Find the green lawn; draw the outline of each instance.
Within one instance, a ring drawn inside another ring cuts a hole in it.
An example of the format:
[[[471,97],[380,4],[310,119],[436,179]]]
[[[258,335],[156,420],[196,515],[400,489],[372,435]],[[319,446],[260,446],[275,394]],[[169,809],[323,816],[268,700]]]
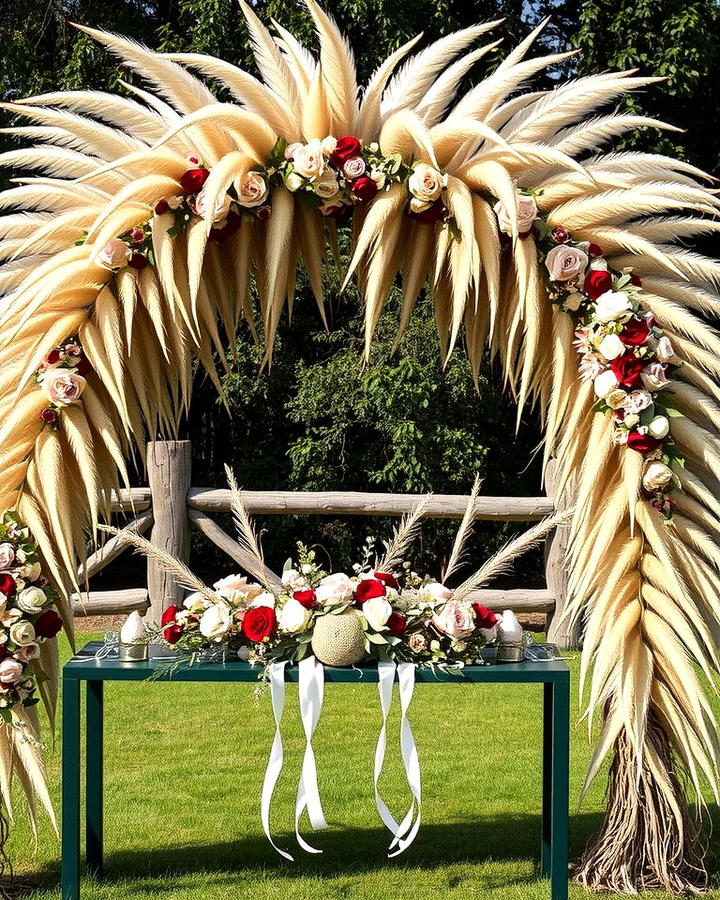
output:
[[[266,842],[259,823],[259,793],[273,731],[268,695],[254,700],[252,686],[141,684],[108,686],[106,694],[106,878],[101,882],[83,881],[83,897],[112,900],[215,900],[245,897],[290,900],[349,898],[368,900],[487,897],[502,900],[549,898],[549,883],[538,880],[541,741],[539,687],[419,685],[411,712],[423,773],[423,826],[412,848],[396,860],[386,861],[387,832],[379,825],[372,798],[372,762],[379,721],[376,686],[330,685],[315,743],[322,799],[331,828],[309,839],[326,852],[320,857],[299,856],[295,866],[281,862]],[[45,822],[35,854],[21,808],[9,849],[20,879],[33,885],[27,896],[37,900],[58,898],[59,844]],[[303,746],[295,692],[291,688],[286,711],[286,769],[274,802],[274,830],[290,848],[295,792]],[[572,735],[571,852],[576,855],[600,820],[604,786],[601,778],[579,813],[575,808],[590,750],[586,730],[579,726]],[[389,769],[383,791],[397,815],[407,807],[408,795],[399,770],[395,718]],[[53,795],[59,803],[60,746],[48,740],[47,756]],[[577,710],[577,659],[573,659],[573,704]],[[720,886],[717,854],[710,861],[715,887]],[[579,888],[570,889],[573,899],[586,896]]]

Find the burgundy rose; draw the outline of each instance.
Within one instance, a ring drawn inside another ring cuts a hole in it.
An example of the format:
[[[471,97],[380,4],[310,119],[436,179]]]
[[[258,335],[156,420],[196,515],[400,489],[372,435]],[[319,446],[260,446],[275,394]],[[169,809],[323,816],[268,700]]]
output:
[[[209,238],[212,242],[219,243],[223,241],[238,230],[242,221],[242,215],[231,209],[227,216],[225,224],[219,228],[212,228],[210,232]]]
[[[39,416],[40,419],[43,423],[51,425],[56,424],[58,420],[58,416],[57,411],[49,407],[42,410]]]
[[[354,197],[363,202],[369,202],[374,198],[378,191],[378,187],[375,181],[371,177],[363,176],[354,181],[351,186],[351,191]]]
[[[210,173],[207,169],[198,167],[187,170],[180,178],[180,183],[186,194],[196,194],[201,190]]]
[[[631,430],[628,435],[627,446],[632,449],[642,454],[653,452],[660,446],[660,442],[649,434],[641,434],[635,430]]]
[[[476,627],[481,628],[489,629],[495,626],[497,622],[497,617],[492,611],[478,603],[473,603],[472,606],[474,613]]]
[[[341,169],[347,160],[360,154],[361,150],[361,145],[359,139],[353,136],[345,136],[338,139],[334,150],[330,157],[331,164],[337,168]]]
[[[396,590],[399,590],[399,585],[397,579],[393,575],[389,573],[375,571],[375,577],[384,583],[388,587],[390,587]]]
[[[608,271],[596,270],[591,270],[584,281],[583,289],[590,299],[595,300],[604,293],[612,289],[612,276]]]
[[[626,323],[620,335],[621,340],[627,345],[632,346],[641,346],[646,343],[649,335],[649,325],[645,319],[633,318]]]
[[[154,210],[155,214],[160,215],[168,211],[169,206],[166,200],[161,200],[156,203]]]
[[[611,361],[610,368],[617,379],[620,387],[631,390],[642,388],[642,383],[641,374],[645,366],[644,362],[636,357],[631,350]]]
[[[139,244],[143,243],[145,238],[143,230],[141,228],[135,227],[129,231],[129,236],[133,243]]]
[[[360,581],[357,586],[356,591],[356,596],[357,602],[361,605],[371,598],[384,596],[386,591],[385,586],[382,581],[376,578],[368,578]]]
[[[594,243],[590,243],[588,247],[588,251],[589,255],[593,258],[602,257],[603,253],[602,248],[598,244]]]
[[[314,589],[307,589],[293,592],[293,598],[299,602],[305,609],[313,609],[317,607],[316,595]]]
[[[40,615],[34,624],[35,632],[37,636],[44,638],[52,638],[56,636],[62,628],[63,624],[61,618],[55,610],[49,609]]]
[[[407,622],[406,618],[401,612],[393,611],[387,621],[386,626],[391,635],[399,637],[405,633],[407,629]]]
[[[560,244],[565,243],[568,239],[568,234],[566,230],[562,226],[558,226],[552,230],[552,238],[554,242]]]
[[[144,269],[149,263],[147,256],[141,253],[133,252],[128,263],[129,266],[137,270]]]
[[[267,204],[261,206],[253,208],[253,214],[257,219],[261,221],[265,221],[269,219],[271,215],[272,211],[271,206]]]
[[[446,208],[442,200],[438,198],[429,208],[418,213],[412,213],[413,217],[418,221],[424,224],[434,224],[445,215]]]
[[[80,359],[74,370],[79,374],[85,376],[92,372],[92,367],[87,357],[83,355]]]
[[[176,622],[177,613],[180,612],[180,607],[173,605],[169,605],[163,612],[161,618],[161,622],[163,634],[165,641],[172,644],[176,643],[182,635],[183,630]]]
[[[642,282],[639,276],[634,273],[630,273],[629,279],[631,284],[638,287],[642,287]]]
[[[259,643],[268,638],[275,632],[277,625],[276,613],[272,607],[260,606],[248,610],[243,620],[241,628],[244,635],[252,642]]]
[[[16,583],[13,577],[6,573],[0,573],[0,592],[9,598],[15,594],[16,588]]]
[[[61,358],[61,354],[58,349],[54,349],[46,356],[45,360],[48,365],[54,365],[58,363]]]

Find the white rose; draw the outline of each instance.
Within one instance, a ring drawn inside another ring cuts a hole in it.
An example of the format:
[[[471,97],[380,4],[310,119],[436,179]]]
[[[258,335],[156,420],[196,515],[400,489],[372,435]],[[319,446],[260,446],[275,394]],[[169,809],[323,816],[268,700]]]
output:
[[[10,640],[20,646],[28,645],[34,642],[36,637],[34,626],[28,621],[23,620],[14,623],[9,630]]]
[[[208,608],[211,604],[203,595],[198,592],[193,592],[184,599],[183,604],[185,608],[192,612],[200,612],[203,610]]]
[[[647,390],[636,390],[629,393],[623,405],[626,412],[633,413],[640,413],[652,403],[652,396]]]
[[[285,179],[285,186],[289,192],[295,192],[302,188],[304,181],[296,172],[290,172]]]
[[[9,569],[15,561],[15,552],[13,546],[9,543],[5,542],[0,544],[0,571]]]
[[[316,194],[324,200],[328,200],[333,198],[339,193],[339,184],[335,176],[331,171],[326,171],[314,184],[314,189]]]
[[[609,407],[614,410],[621,408],[627,399],[628,395],[624,390],[618,388],[618,389],[612,391],[604,398]]]
[[[17,605],[23,611],[31,615],[39,612],[43,609],[47,602],[47,597],[44,591],[36,587],[29,587],[20,592],[17,598]]]
[[[259,172],[252,171],[247,173],[237,187],[238,201],[243,207],[250,208],[254,208],[264,204],[268,197],[269,193],[269,184],[263,174]]]
[[[619,384],[618,380],[611,369],[606,369],[596,376],[594,380],[594,387],[597,397],[602,399],[608,396],[609,394],[617,389]]]
[[[22,566],[19,573],[28,581],[33,582],[38,580],[42,571],[41,566],[39,562],[36,562],[29,565]]]
[[[608,271],[609,267],[607,261],[604,259],[599,257],[591,260],[588,268],[592,271]]]
[[[655,362],[647,366],[641,373],[641,378],[645,387],[650,391],[657,391],[662,389],[669,383],[665,373],[665,367],[661,363]]]
[[[325,160],[322,145],[320,139],[314,139],[294,152],[293,158],[293,162],[296,172],[308,179],[321,175],[325,168]]]
[[[316,601],[321,605],[331,602],[343,602],[352,598],[353,592],[353,586],[348,576],[342,572],[325,576],[321,581],[316,590]]]
[[[267,591],[263,591],[254,598],[251,604],[252,607],[259,607],[263,606],[273,608],[275,607],[276,598],[273,594]]]
[[[292,568],[284,571],[281,577],[282,586],[290,590],[298,590],[307,588],[307,582],[303,575],[297,570]]]
[[[671,469],[660,461],[652,460],[645,464],[642,480],[643,486],[648,492],[652,493],[663,490],[670,483],[673,474]]]
[[[310,622],[312,614],[310,610],[306,608],[294,598],[289,598],[280,613],[278,620],[279,629],[284,632],[292,634],[298,633],[306,630]]]
[[[408,181],[408,188],[412,196],[425,203],[431,203],[440,197],[443,187],[443,177],[442,173],[432,166],[425,163],[419,163],[414,169]]]
[[[410,208],[412,212],[417,213],[422,212],[428,209],[432,206],[431,202],[422,200],[416,197],[411,197],[410,202]]]
[[[195,200],[195,210],[198,216],[205,218],[209,218],[213,224],[220,224],[226,219],[229,212],[232,198],[226,193],[218,197],[215,202],[214,210],[210,211],[208,207],[208,195],[204,187],[198,194]]]
[[[369,627],[376,631],[381,631],[386,624],[392,613],[392,607],[385,597],[372,597],[365,602],[362,607],[362,611],[368,623]]]
[[[86,386],[86,379],[82,376],[69,369],[61,368],[55,368],[47,371],[42,378],[41,385],[50,402],[59,407],[67,406],[77,401],[82,394]]]
[[[297,152],[302,149],[303,145],[301,142],[295,142],[288,145],[285,150],[285,157],[288,161],[292,160]]]
[[[448,600],[440,609],[433,614],[432,623],[438,630],[452,639],[457,640],[470,636],[475,630],[475,623],[474,612],[470,603],[465,601]]]
[[[385,173],[380,170],[372,169],[370,173],[370,176],[377,186],[380,191],[386,186],[387,177]]]
[[[96,255],[94,260],[97,266],[110,270],[114,270],[126,266],[131,256],[131,250],[129,246],[119,238],[112,238],[107,243],[101,252]]]
[[[199,629],[202,635],[209,640],[220,642],[229,629],[231,624],[231,615],[230,608],[224,603],[216,603],[205,610],[200,621]]]
[[[354,156],[344,162],[343,169],[344,174],[350,181],[363,175],[366,170],[366,166],[365,162],[361,156]]]
[[[434,605],[440,602],[448,600],[452,597],[452,591],[443,584],[436,582],[431,582],[420,588],[420,594],[422,601],[430,605]]]
[[[21,662],[15,659],[8,657],[0,662],[0,683],[5,684],[14,684],[22,678],[23,672],[23,666]]]
[[[337,139],[333,136],[327,136],[321,140],[321,145],[323,152],[326,156],[330,156],[335,150],[337,145]]]
[[[648,424],[648,430],[651,436],[659,440],[665,438],[669,432],[669,422],[667,417],[661,415],[656,417]]]
[[[598,297],[596,304],[596,317],[599,321],[604,323],[616,320],[620,318],[631,310],[631,306],[628,295],[622,292],[608,291]]]
[[[638,424],[640,420],[639,416],[635,413],[629,413],[624,416],[623,423],[629,428],[631,428]]]
[[[670,340],[666,336],[662,336],[658,341],[655,350],[656,355],[661,362],[666,363],[672,362],[675,358],[675,352]]]
[[[536,202],[533,196],[528,194],[516,193],[516,210],[518,229],[519,234],[525,234],[531,230],[534,220],[537,218],[538,210]],[[500,230],[508,235],[512,235],[512,225],[505,206],[502,202],[498,201],[495,205],[494,209],[498,218]]]
[[[553,281],[570,281],[578,278],[586,269],[589,259],[585,252],[577,248],[562,244],[552,248],[546,256],[545,265]]]
[[[605,359],[610,361],[623,354],[626,348],[619,336],[615,334],[608,334],[603,339],[598,346],[599,351]]]

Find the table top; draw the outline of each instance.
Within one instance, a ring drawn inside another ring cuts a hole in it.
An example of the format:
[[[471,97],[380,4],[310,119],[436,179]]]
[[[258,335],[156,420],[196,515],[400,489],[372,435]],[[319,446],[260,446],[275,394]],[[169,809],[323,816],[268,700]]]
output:
[[[150,660],[139,662],[121,662],[111,654],[99,659],[94,655],[103,645],[98,641],[88,642],[63,668],[63,678],[67,680],[138,681],[150,678],[160,681],[189,682],[256,682],[261,674],[261,668],[238,660],[201,661],[189,666],[189,656],[175,653],[161,646],[150,646]],[[569,671],[566,663],[560,659],[543,661],[467,666],[451,673],[427,666],[417,666],[416,681],[422,683],[548,683],[569,681]],[[378,679],[377,667],[372,665],[344,668],[325,667],[326,682],[360,682],[375,683]],[[296,682],[298,677],[297,666],[286,668],[286,682]]]

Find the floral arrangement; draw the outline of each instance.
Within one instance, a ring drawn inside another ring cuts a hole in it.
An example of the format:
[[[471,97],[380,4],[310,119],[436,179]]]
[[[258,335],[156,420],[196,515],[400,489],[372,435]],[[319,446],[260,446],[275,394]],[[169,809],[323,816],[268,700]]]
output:
[[[40,413],[40,420],[47,425],[56,427],[62,410],[68,406],[78,401],[86,386],[86,376],[93,370],[77,338],[70,338],[50,352],[44,359],[36,373],[36,380],[47,396],[48,404]]]
[[[671,342],[641,301],[642,281],[629,269],[615,271],[610,268],[599,245],[589,242],[577,242],[564,227],[550,228],[539,212],[534,192],[519,190],[517,194],[517,223],[520,240],[533,235],[548,276],[550,300],[574,318],[576,325],[574,344],[580,357],[579,368],[581,379],[592,380],[597,399],[595,410],[613,417],[613,441],[643,455],[642,488],[654,498],[654,506],[669,520],[672,516],[672,502],[669,493],[681,484],[671,468],[673,462],[683,466],[683,458],[672,437],[669,421],[677,412],[673,403],[669,375],[679,364]],[[501,231],[508,235],[512,233],[510,218],[503,204],[499,201],[495,207]]]
[[[18,704],[27,707],[37,703],[36,690],[38,668],[34,668],[39,656],[42,643],[56,636],[62,626],[62,621],[55,608],[56,596],[42,572],[36,546],[27,527],[21,525],[13,512],[5,511],[0,516],[0,717],[7,722],[11,722],[11,709]]]

